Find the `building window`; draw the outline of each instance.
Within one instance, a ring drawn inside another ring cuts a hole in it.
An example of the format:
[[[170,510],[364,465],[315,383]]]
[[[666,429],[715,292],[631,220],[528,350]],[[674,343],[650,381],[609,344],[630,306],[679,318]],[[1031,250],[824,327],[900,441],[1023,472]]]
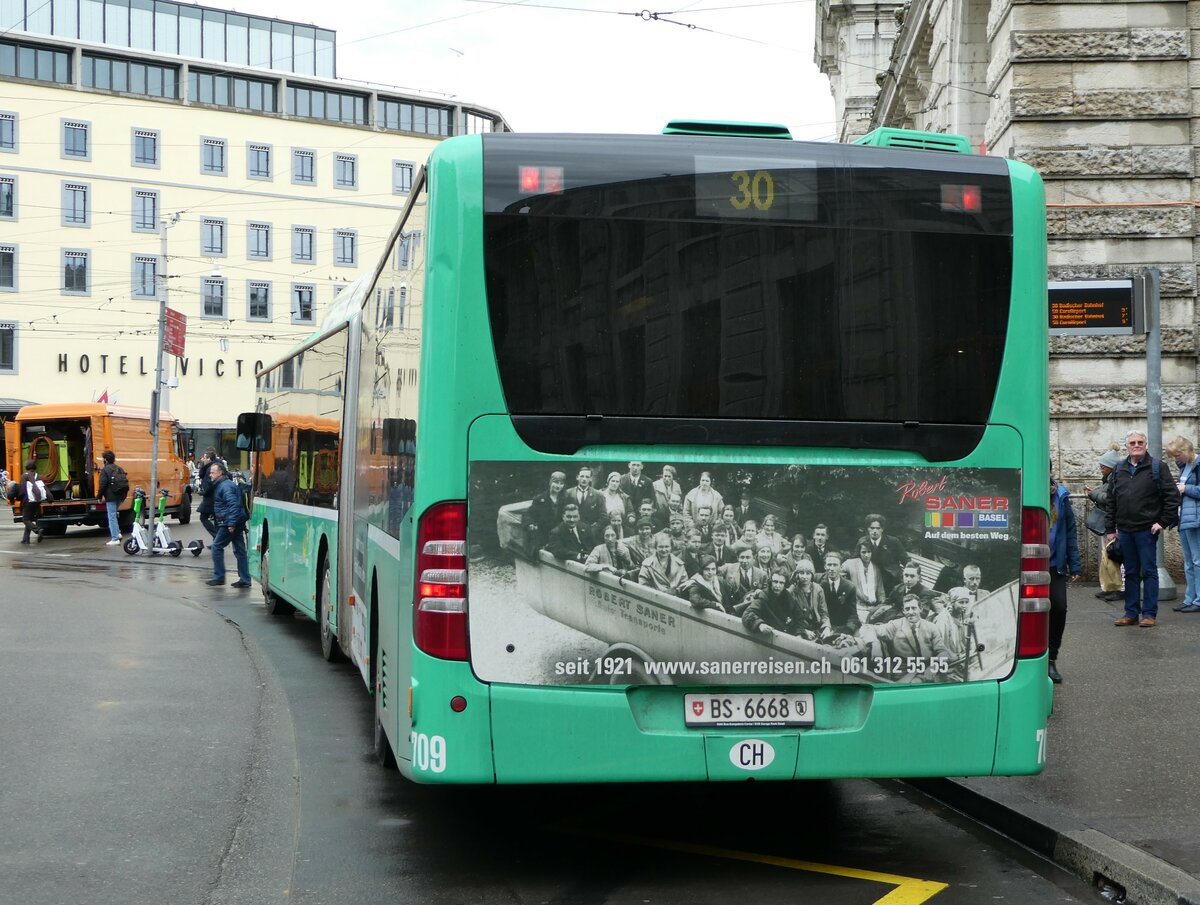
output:
[[[87,184],[62,183],[62,225],[76,227],[90,227],[90,216],[88,199],[89,189]]]
[[[393,168],[393,193],[398,194],[406,194],[411,193],[415,168],[414,161],[394,161]]]
[[[335,158],[335,186],[342,188],[357,188],[357,157],[353,155],[337,154]]]
[[[16,267],[17,249],[16,245],[2,244],[0,248],[0,290],[15,291],[17,287],[17,271]]]
[[[131,93],[150,97],[172,99],[178,99],[178,68],[97,56],[85,53],[82,57],[81,83],[83,87]]]
[[[18,323],[13,321],[0,322],[0,374],[14,374],[18,373],[17,360],[17,339]]]
[[[403,233],[396,248],[395,269],[401,271],[411,269],[417,251],[421,246],[422,235],[419,230],[407,233]]]
[[[247,258],[271,259],[271,225],[266,223],[251,222],[247,224]]]
[[[293,149],[292,182],[296,184],[315,184],[315,155],[312,150],[304,149]]]
[[[357,232],[352,230],[336,230],[334,239],[335,253],[335,264],[339,266],[355,266],[357,262]]]
[[[159,132],[155,130],[133,129],[133,165],[138,166],[158,167],[160,163],[159,158]]]
[[[226,143],[225,139],[209,138],[203,138],[201,142],[202,159],[201,164],[201,172],[213,175],[226,175],[227,171],[226,158]]]
[[[224,256],[226,252],[226,220],[218,218],[203,218],[201,222],[201,254],[205,256]]]
[[[314,298],[315,286],[308,284],[294,284],[292,288],[292,307],[291,314],[293,323],[312,323],[314,319]]]
[[[16,77],[22,79],[71,84],[70,54],[65,51],[36,45],[3,41],[0,45],[0,76]],[[50,32],[48,28],[39,28],[33,22],[36,12],[43,11],[43,16],[49,18],[48,4],[44,3],[30,9],[29,17],[29,30]],[[13,13],[5,11],[5,33],[20,25],[12,21]]]
[[[89,253],[84,250],[63,250],[63,293],[67,294],[84,295],[88,294],[90,285],[89,280]]]
[[[447,136],[451,134],[450,109],[395,100],[379,99],[379,122],[386,129],[434,135]]]
[[[0,112],[0,151],[16,152],[17,148],[17,118],[15,113],[7,112]]]
[[[270,145],[254,144],[247,144],[247,178],[271,180],[271,149]]]
[[[271,320],[270,299],[270,282],[252,282],[248,283],[247,297],[248,301],[247,320],[266,321]]]
[[[133,222],[132,229],[136,232],[158,232],[158,218],[159,192],[151,190],[134,189],[132,193]]]
[[[0,176],[0,218],[11,219],[16,219],[16,177]]]
[[[494,131],[495,125],[492,118],[479,114],[468,112],[464,112],[464,128],[465,134],[475,134],[490,133]]]
[[[205,278],[202,282],[202,315],[206,318],[225,318],[225,280],[218,278]]]
[[[89,123],[76,121],[68,121],[64,120],[62,124],[62,157],[90,160]]]
[[[293,230],[292,257],[293,263],[315,263],[314,237],[315,232],[313,227],[303,226],[295,226]]]
[[[259,112],[274,113],[278,111],[277,100],[277,86],[275,82],[190,69],[188,96],[191,101]],[[250,66],[266,66],[268,61],[251,59]]]
[[[295,116],[319,119],[350,124],[367,125],[366,98],[360,95],[289,85],[287,89],[288,105],[288,113]]]
[[[132,294],[134,298],[157,298],[157,283],[158,257],[145,255],[133,255]]]

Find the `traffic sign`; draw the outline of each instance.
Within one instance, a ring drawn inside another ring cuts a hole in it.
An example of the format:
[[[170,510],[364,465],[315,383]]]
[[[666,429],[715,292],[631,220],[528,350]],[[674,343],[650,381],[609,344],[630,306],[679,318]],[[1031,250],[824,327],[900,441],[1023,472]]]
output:
[[[165,308],[165,326],[163,340],[163,348],[166,353],[180,357],[184,355],[186,331],[186,316],[176,310]]]

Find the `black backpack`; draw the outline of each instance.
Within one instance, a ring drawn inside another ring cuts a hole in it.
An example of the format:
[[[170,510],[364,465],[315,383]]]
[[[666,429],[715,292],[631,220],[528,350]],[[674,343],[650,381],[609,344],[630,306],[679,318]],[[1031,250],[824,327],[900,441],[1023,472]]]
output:
[[[129,489],[129,483],[127,473],[119,465],[113,464],[111,473],[109,479],[108,491],[110,495],[119,499],[123,499],[127,496]]]

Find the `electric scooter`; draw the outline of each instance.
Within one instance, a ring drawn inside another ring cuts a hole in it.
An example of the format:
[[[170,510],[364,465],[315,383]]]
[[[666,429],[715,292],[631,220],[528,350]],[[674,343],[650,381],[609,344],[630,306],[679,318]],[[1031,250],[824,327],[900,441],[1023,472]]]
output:
[[[133,524],[130,536],[123,545],[124,550],[129,556],[147,552],[151,555],[161,555],[166,554],[176,558],[181,555],[184,548],[182,542],[173,540],[165,520],[166,499],[169,493],[165,487],[159,491],[158,512],[153,547],[148,544],[144,516],[146,492],[139,486],[135,491],[133,509]],[[194,557],[198,557],[203,549],[203,541],[193,540],[187,547]]]

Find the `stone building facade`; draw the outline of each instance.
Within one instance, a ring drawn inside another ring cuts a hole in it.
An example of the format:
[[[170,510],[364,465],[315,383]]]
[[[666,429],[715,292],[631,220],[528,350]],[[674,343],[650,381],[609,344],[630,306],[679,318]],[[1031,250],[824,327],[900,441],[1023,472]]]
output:
[[[1196,232],[1196,149],[1200,112],[1200,3],[1183,0],[914,0],[884,3],[862,0],[817,0],[816,60],[832,83],[841,140],[848,141],[882,125],[964,134],[978,150],[1027,162],[1043,174],[1048,198],[1049,280],[1132,277],[1151,266],[1161,270],[1163,440],[1181,434],[1197,441],[1197,263],[1200,253]],[[1146,426],[1145,337],[1052,337],[1050,347],[1051,458],[1081,502],[1083,485],[1097,482],[1097,456],[1130,428]]]

